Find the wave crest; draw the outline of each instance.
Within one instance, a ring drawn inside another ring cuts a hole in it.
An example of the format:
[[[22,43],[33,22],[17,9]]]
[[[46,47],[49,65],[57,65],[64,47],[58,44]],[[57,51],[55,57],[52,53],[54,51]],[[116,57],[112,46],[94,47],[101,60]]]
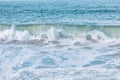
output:
[[[70,30],[68,26],[66,31],[64,28],[52,27],[54,26],[47,28],[49,29],[43,30],[36,29],[32,30],[35,32],[33,33],[26,29],[22,30],[18,29],[15,28],[18,28],[14,26],[16,25],[11,25],[13,26],[9,29],[1,30],[0,33],[0,42],[3,43],[10,42],[19,41],[23,42],[24,41],[26,42],[39,40],[42,41],[40,40],[47,41],[55,41],[67,39],[76,40],[76,39],[79,40],[94,41],[105,40],[109,38],[102,32],[98,30],[92,30],[87,32],[85,31],[80,31],[76,29],[72,31],[71,28]]]

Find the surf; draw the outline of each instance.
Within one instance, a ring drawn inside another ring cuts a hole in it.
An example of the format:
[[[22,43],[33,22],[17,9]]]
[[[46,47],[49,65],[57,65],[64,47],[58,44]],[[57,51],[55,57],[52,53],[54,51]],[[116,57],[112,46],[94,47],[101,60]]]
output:
[[[74,40],[77,39],[81,40],[83,39],[87,41],[88,40],[98,40],[96,41],[111,39],[119,39],[120,37],[119,33],[120,29],[120,27],[118,26],[95,26],[91,25],[93,26],[81,25],[70,25],[66,24],[62,25],[52,24],[31,24],[17,25],[13,24],[8,26],[2,25],[5,27],[1,27],[0,32],[1,36],[0,34],[0,43],[13,42],[16,40],[17,41],[25,41],[38,40],[56,41],[60,40],[71,39],[71,40],[74,39]]]

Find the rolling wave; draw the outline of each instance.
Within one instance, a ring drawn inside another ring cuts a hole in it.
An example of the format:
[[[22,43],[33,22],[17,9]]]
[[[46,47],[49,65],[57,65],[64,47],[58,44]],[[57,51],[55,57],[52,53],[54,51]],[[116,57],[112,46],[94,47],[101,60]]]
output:
[[[57,41],[67,39],[77,39],[81,40],[81,39],[89,41],[90,40],[94,41],[95,39],[95,41],[111,39],[119,39],[120,35],[119,36],[120,28],[119,26],[93,26],[77,25],[64,25],[48,24],[30,24],[16,25],[12,24],[12,26],[1,26],[0,35],[1,33],[0,38],[0,42],[2,43],[18,41],[32,41],[36,40],[41,41],[41,40],[46,41]]]

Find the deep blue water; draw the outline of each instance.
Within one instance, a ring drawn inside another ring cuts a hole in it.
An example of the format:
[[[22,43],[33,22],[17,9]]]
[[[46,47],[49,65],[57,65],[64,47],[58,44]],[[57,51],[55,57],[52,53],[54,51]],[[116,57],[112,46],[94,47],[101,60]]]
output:
[[[60,0],[43,0],[41,1],[27,1],[9,2],[0,2],[0,24],[4,24],[19,23],[19,24],[24,23],[28,23],[26,24],[33,23],[37,24],[46,23],[56,23],[61,24],[65,23],[72,24],[108,24],[119,24],[120,22],[120,4],[119,6],[120,0],[106,0],[102,1],[98,0],[97,1],[93,0],[75,0],[77,1],[69,0],[64,0],[66,1]]]

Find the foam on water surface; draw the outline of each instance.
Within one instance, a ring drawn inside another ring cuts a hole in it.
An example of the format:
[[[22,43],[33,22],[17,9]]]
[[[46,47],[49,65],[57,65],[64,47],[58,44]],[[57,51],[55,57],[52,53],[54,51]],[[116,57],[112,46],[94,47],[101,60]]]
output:
[[[119,46],[120,43],[115,41],[104,41],[95,43],[87,41],[82,41],[76,40],[76,41],[69,39],[61,40],[61,42],[57,42],[53,41],[45,44],[34,44],[34,43],[30,45],[28,43],[26,44],[14,44],[14,42],[10,44],[0,44],[0,70],[0,79],[3,80],[35,80],[33,79],[40,80],[68,80],[68,79],[72,80],[76,79],[85,80],[89,79],[106,80],[111,80],[116,79],[114,80],[119,80],[119,78],[120,72],[119,74],[120,64],[119,66],[120,61],[119,59],[120,55],[119,51],[120,45]]]
[[[114,80],[119,80],[119,75],[120,75],[118,71],[114,70],[110,70],[110,71],[105,69],[99,70],[101,69],[92,69],[94,70],[90,69],[91,70],[87,69],[67,69],[69,68],[65,69],[63,69],[57,68],[59,69],[55,69],[53,70],[49,69],[37,70],[38,71],[34,70],[26,71],[22,71],[14,75],[13,74],[11,79],[13,80],[17,80],[26,79],[26,78],[32,80],[36,79],[37,80],[69,80],[67,79],[72,80],[87,80],[91,79],[95,80],[93,79],[98,80],[109,80],[107,79],[112,80],[116,79]]]

